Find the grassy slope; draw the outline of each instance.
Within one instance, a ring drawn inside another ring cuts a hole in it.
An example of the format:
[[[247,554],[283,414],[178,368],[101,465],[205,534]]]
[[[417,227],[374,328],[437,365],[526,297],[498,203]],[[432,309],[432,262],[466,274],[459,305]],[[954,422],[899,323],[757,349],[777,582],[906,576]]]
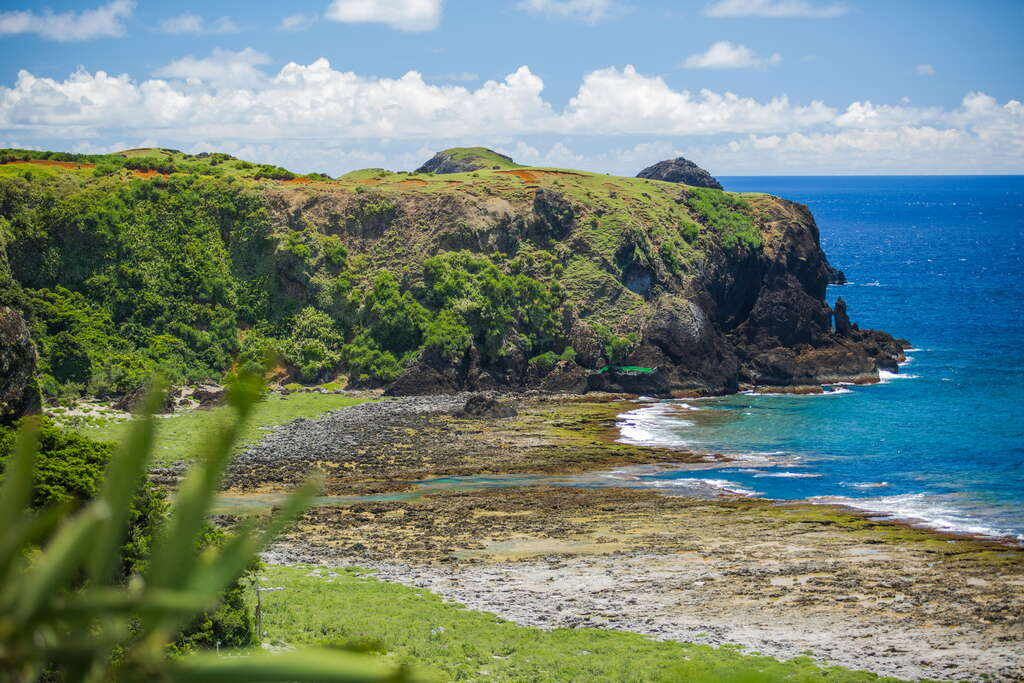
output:
[[[267,399],[256,404],[251,420],[243,429],[238,446],[243,447],[257,441],[265,432],[265,428],[287,423],[299,418],[315,418],[326,412],[358,404],[368,400],[340,395],[311,393],[297,393],[286,396],[272,394]],[[196,436],[210,434],[214,426],[230,417],[230,410],[226,405],[210,410],[197,410],[174,414],[159,420],[153,456],[155,465],[167,464],[190,459],[197,449]],[[126,435],[129,422],[111,422],[103,424],[79,428],[78,432],[95,440],[120,442]]]
[[[580,318],[588,323],[605,325],[620,335],[634,329],[650,303],[624,286],[626,266],[619,262],[622,253],[632,254],[632,268],[648,268],[661,282],[675,281],[680,288],[700,269],[700,262],[716,243],[732,246],[757,246],[761,238],[754,217],[765,212],[737,195],[658,181],[560,169],[524,167],[501,162],[502,168],[444,175],[389,172],[382,169],[360,169],[335,180],[300,178],[285,181],[254,178],[259,167],[240,160],[189,156],[164,150],[126,151],[127,157],[167,159],[181,170],[201,168],[233,180],[232,186],[287,193],[312,196],[329,207],[331,195],[363,194],[366,198],[359,209],[364,213],[393,211],[407,198],[426,195],[452,195],[471,198],[482,206],[489,200],[507,200],[520,210],[531,205],[539,188],[572,200],[575,226],[570,236],[546,240],[519,240],[515,253],[525,265],[525,273],[542,281],[559,281]],[[397,273],[418,272],[424,253],[433,253],[439,230],[471,232],[487,226],[453,225],[392,226],[374,241],[356,273],[361,287],[376,268],[385,267]],[[0,174],[63,174],[71,184],[92,188],[140,177],[127,169],[113,178],[97,179],[90,168],[77,169],[26,163],[0,164]],[[337,225],[313,212],[300,230],[289,224],[271,226],[273,239],[283,243],[293,240],[316,245],[324,235],[337,233]],[[489,153],[481,148],[463,148],[447,151],[464,157]],[[299,271],[303,265],[287,267]]]
[[[376,580],[357,570],[328,570],[323,568],[266,566],[263,586],[285,588],[263,594],[265,640],[277,645],[316,643],[371,645],[439,680],[490,681],[698,681],[733,682],[778,681],[801,682],[823,681],[836,682],[894,680],[836,667],[820,667],[807,657],[781,662],[766,657],[741,655],[735,649],[657,640],[628,632],[594,629],[566,629],[546,630],[519,626],[487,613],[468,610],[426,591]]]

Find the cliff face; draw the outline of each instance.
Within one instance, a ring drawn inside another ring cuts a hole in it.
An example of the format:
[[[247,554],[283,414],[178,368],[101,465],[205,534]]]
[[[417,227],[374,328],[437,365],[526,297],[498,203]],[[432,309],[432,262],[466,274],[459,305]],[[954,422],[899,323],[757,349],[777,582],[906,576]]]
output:
[[[658,182],[565,171],[524,168],[448,175],[444,180],[384,173],[365,179],[361,194],[309,185],[272,191],[267,196],[276,222],[325,221],[329,215],[350,217],[327,228],[342,236],[348,248],[378,266],[403,274],[403,285],[414,290],[422,283],[422,259],[447,251],[466,250],[503,261],[517,257],[534,263],[534,276],[556,280],[566,293],[562,329],[577,358],[540,372],[528,362],[531,351],[510,343],[500,361],[487,363],[474,348],[453,360],[427,350],[391,387],[392,394],[423,393],[502,387],[588,388],[665,394],[731,392],[744,384],[786,386],[877,380],[878,367],[893,367],[902,357],[902,345],[884,333],[836,334],[824,294],[835,273],[821,250],[816,222],[805,206],[767,195],[737,195]],[[597,372],[607,364],[656,368],[654,373]],[[366,216],[365,206],[388,202],[388,215]],[[608,337],[623,341],[617,354]]]
[[[16,311],[0,305],[0,425],[9,424],[26,415],[39,412],[41,405],[40,391],[35,377],[36,367],[36,351],[23,318]]]
[[[80,387],[97,394],[124,394],[160,368],[186,383],[218,378],[230,368],[257,364],[275,351],[289,379],[316,383],[344,375],[352,386],[387,386],[393,394],[497,388],[598,389],[664,394],[729,392],[750,385],[797,386],[841,380],[870,381],[902,359],[902,345],[887,335],[857,328],[841,309],[836,332],[824,296],[827,284],[839,277],[822,252],[814,219],[804,206],[764,194],[737,194],[664,181],[522,166],[480,147],[440,152],[425,172],[400,173],[368,168],[333,180],[320,176],[295,177],[286,171],[218,155],[199,157],[159,150],[97,157],[95,168],[71,159],[66,167],[20,157],[0,174],[0,222],[10,233],[2,249],[39,346],[44,387]],[[619,371],[631,365],[652,371]]]

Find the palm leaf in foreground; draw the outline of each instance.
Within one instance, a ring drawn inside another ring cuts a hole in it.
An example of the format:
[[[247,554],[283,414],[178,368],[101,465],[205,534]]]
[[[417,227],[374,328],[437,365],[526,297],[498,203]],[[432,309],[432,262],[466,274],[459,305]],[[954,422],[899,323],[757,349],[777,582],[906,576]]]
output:
[[[304,510],[317,489],[312,482],[296,492],[265,530],[242,524],[218,549],[196,550],[237,436],[261,389],[257,378],[242,378],[231,387],[231,403],[237,413],[234,421],[198,443],[210,444],[203,460],[188,474],[173,502],[144,576],[136,576],[124,584],[115,576],[122,542],[128,532],[128,509],[143,480],[154,442],[153,412],[160,387],[155,387],[127,440],[109,464],[99,496],[73,515],[64,507],[34,512],[28,507],[33,485],[33,461],[38,447],[35,421],[26,420],[13,457],[9,460],[0,492],[0,679],[28,683],[58,673],[65,683],[117,680],[208,681],[314,681],[360,683],[411,680],[405,672],[369,656],[334,650],[308,649],[273,655],[238,652],[222,656],[207,651],[171,658],[166,649],[179,630],[202,611],[216,605],[223,592],[284,527]]]

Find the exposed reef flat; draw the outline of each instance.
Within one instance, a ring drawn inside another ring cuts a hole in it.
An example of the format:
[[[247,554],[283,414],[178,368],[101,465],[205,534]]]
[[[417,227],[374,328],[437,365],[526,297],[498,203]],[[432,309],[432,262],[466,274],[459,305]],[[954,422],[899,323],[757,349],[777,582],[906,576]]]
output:
[[[550,627],[598,626],[711,644],[734,643],[771,656],[790,657],[808,651],[824,661],[906,678],[1019,680],[1024,668],[1024,553],[987,540],[957,538],[876,520],[839,508],[738,498],[698,499],[627,488],[590,489],[540,486],[440,492],[411,499],[317,506],[266,556],[270,562],[315,562],[376,568],[384,579],[425,587],[475,609],[491,611],[520,623]],[[670,450],[625,448],[613,443],[612,417],[636,402],[593,402],[552,397],[519,397],[517,417],[467,420],[452,416],[466,401],[461,397],[403,399],[354,408],[282,430],[239,459],[233,476],[236,487],[257,491],[277,488],[314,466],[327,471],[330,491],[384,491],[414,479],[460,473],[575,472],[673,459]],[[344,415],[363,426],[346,434],[339,419]],[[275,448],[280,456],[277,470],[270,465]],[[703,458],[697,454],[682,454],[678,460]]]

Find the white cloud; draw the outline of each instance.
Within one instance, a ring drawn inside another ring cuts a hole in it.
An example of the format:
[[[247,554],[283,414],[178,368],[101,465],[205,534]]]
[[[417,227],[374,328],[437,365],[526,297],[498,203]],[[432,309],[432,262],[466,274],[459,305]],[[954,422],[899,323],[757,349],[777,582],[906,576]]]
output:
[[[161,145],[186,149],[200,145],[305,170],[343,171],[348,164],[414,168],[434,149],[460,144],[486,144],[528,163],[633,173],[657,159],[683,155],[721,173],[844,172],[1023,171],[1024,152],[1024,104],[1016,100],[1001,102],[984,93],[971,92],[953,109],[858,101],[837,109],[820,102],[794,103],[784,97],[762,100],[706,90],[693,93],[672,88],[663,78],[641,74],[634,67],[600,69],[585,75],[574,97],[560,109],[543,98],[544,82],[525,65],[502,79],[470,87],[426,81],[417,71],[398,78],[369,77],[333,68],[324,58],[307,65],[289,63],[275,73],[265,68],[271,58],[253,49],[236,52],[217,49],[207,57],[183,57],[161,68],[151,80],[137,81],[128,76],[78,70],[63,80],[38,77],[23,69],[10,87],[0,86],[0,137],[27,146],[61,147],[60,140],[98,150],[118,141],[157,141]]]
[[[905,106],[885,105],[876,105],[869,101],[858,101],[850,104],[844,113],[836,117],[833,124],[842,128],[876,129],[910,125],[917,125],[930,122],[941,122],[945,114],[940,108],[922,108]]]
[[[799,129],[831,121],[836,111],[817,101],[804,106],[793,106],[786,97],[774,98],[765,103],[733,94],[702,90],[697,97],[686,91],[675,91],[660,77],[643,76],[630,65],[620,71],[614,67],[588,73],[562,117],[567,129],[577,133],[596,134],[651,134],[688,135],[730,132],[755,132]]]
[[[295,14],[283,18],[279,26],[280,30],[293,31],[301,31],[307,29],[319,20],[315,15]]]
[[[428,31],[437,29],[440,24],[443,0],[333,0],[326,12],[326,19],[348,23],[382,23],[403,31]]]
[[[761,68],[771,65],[778,65],[782,59],[780,53],[774,53],[766,58],[760,58],[748,47],[726,41],[717,41],[706,52],[690,56],[684,61],[683,66],[693,69],[726,69],[749,68]]]
[[[932,65],[927,63],[923,64],[919,64],[916,68],[917,75],[924,76],[932,76],[936,75],[936,71]]]
[[[518,4],[520,8],[531,12],[540,13],[566,18],[577,18],[590,23],[594,23],[606,18],[613,4],[613,0],[524,0]]]
[[[267,74],[255,67],[268,64],[271,60],[268,55],[249,48],[236,52],[219,49],[213,51],[210,57],[199,59],[189,56],[176,60],[154,72],[156,76],[183,80],[194,85],[205,83],[220,87],[248,88],[257,86],[267,81]]]
[[[191,13],[184,13],[175,17],[161,21],[160,30],[165,33],[174,34],[191,34],[195,35],[208,34],[220,34],[237,33],[240,27],[229,17],[221,17],[208,25],[202,16]]]
[[[817,4],[809,0],[718,0],[706,6],[704,10],[704,15],[718,18],[749,17],[753,16],[778,18],[783,17],[804,17],[827,18],[842,16],[847,13],[848,7],[842,3]]]
[[[0,35],[35,34],[45,39],[65,42],[90,40],[100,38],[124,36],[125,30],[123,20],[131,15],[135,5],[134,0],[114,0],[95,9],[54,13],[47,9],[40,13],[32,11],[12,11],[0,12]]]

